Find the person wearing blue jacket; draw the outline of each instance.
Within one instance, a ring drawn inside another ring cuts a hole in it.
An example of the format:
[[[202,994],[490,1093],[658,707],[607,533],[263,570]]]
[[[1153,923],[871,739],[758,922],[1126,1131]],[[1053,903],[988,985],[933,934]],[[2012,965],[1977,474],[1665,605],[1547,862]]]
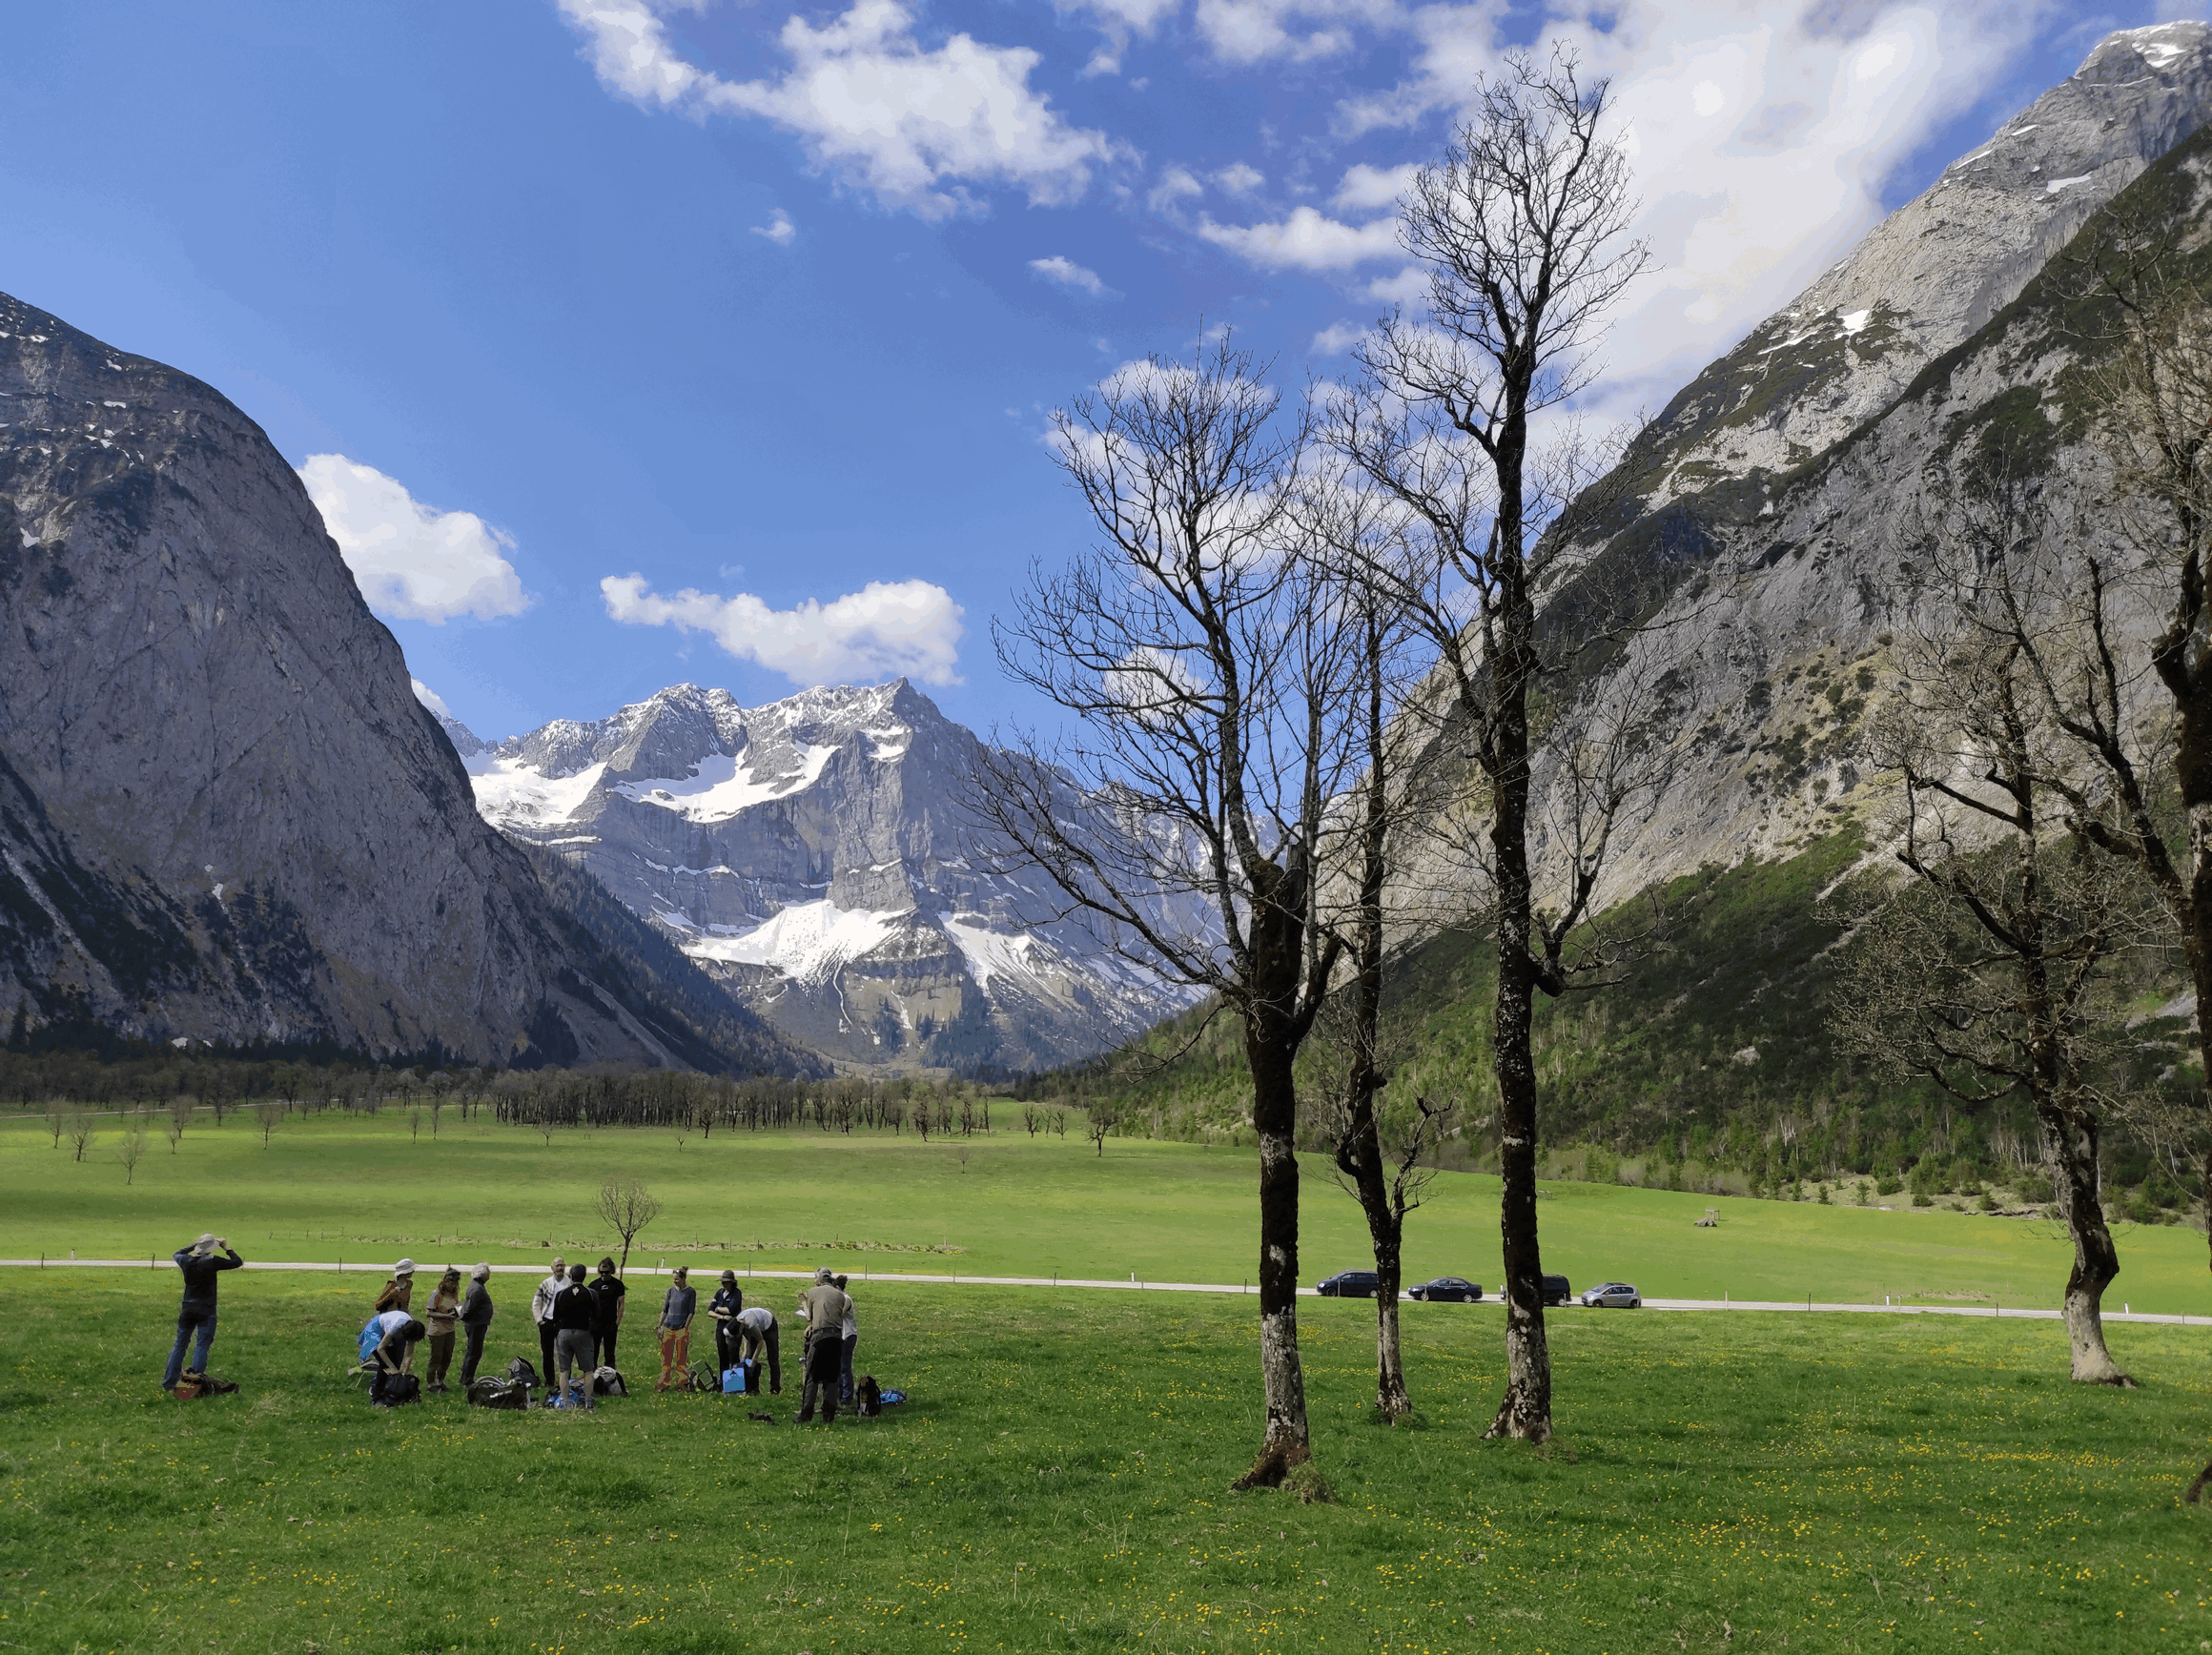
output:
[[[193,1345],[191,1371],[204,1376],[216,1326],[219,1272],[242,1267],[244,1260],[225,1240],[209,1232],[172,1257],[185,1278],[175,1338],[162,1384],[164,1391],[174,1391],[182,1373],[188,1344]]]

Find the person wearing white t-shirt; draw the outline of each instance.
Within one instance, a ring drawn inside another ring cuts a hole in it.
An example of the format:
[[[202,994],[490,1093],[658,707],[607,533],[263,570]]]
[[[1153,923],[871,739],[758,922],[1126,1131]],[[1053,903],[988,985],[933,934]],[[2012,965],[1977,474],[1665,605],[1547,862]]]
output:
[[[774,1313],[765,1306],[755,1305],[743,1310],[734,1320],[741,1339],[740,1360],[757,1360],[765,1350],[768,1367],[769,1394],[781,1394],[781,1385],[779,1324]]]
[[[564,1260],[558,1257],[552,1259],[550,1275],[538,1284],[533,1297],[531,1312],[541,1338],[543,1364],[541,1371],[543,1380],[549,1388],[555,1369],[555,1341],[554,1304],[559,1296],[569,1284]]]

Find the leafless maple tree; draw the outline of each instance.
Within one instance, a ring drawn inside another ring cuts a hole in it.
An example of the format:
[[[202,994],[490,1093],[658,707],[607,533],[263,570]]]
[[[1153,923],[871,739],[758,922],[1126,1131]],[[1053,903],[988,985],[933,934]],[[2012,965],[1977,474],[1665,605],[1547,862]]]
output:
[[[1317,922],[1331,800],[1350,779],[1345,651],[1327,612],[1326,581],[1288,532],[1286,499],[1303,444],[1302,423],[1284,415],[1251,357],[1222,339],[1184,362],[1157,359],[1122,371],[1057,416],[1058,460],[1091,513],[1098,540],[1061,568],[1037,567],[1014,614],[993,627],[1003,666],[1073,716],[1064,735],[1017,743],[978,779],[975,806],[986,826],[1051,877],[1068,905],[1137,966],[1208,991],[1241,1023],[1260,1154],[1260,1301],[1265,1434],[1242,1485],[1278,1485],[1312,1458],[1297,1323],[1299,1173],[1294,1061],[1326,993],[1340,946]]]
[[[623,1243],[618,1274],[626,1271],[626,1259],[636,1236],[662,1214],[663,1203],[649,1192],[643,1182],[633,1177],[611,1176],[605,1180],[597,1197],[596,1212],[601,1221],[619,1235]]]
[[[1540,633],[1533,552],[1538,535],[1597,473],[1565,448],[1533,442],[1530,419],[1587,389],[1605,312],[1647,263],[1646,248],[1624,237],[1634,209],[1626,156],[1609,133],[1614,102],[1605,80],[1585,83],[1570,52],[1545,60],[1510,53],[1503,73],[1479,85],[1473,110],[1442,160],[1421,171],[1401,205],[1401,239],[1430,277],[1423,314],[1387,318],[1359,350],[1366,384],[1337,406],[1329,437],[1349,460],[1416,517],[1427,539],[1418,557],[1376,573],[1418,622],[1440,656],[1443,732],[1471,758],[1476,783],[1466,815],[1480,818],[1479,856],[1498,953],[1492,1055],[1499,1098],[1508,1369],[1505,1394],[1488,1434],[1543,1441],[1551,1435],[1551,1371],[1543,1316],[1536,1199],[1538,1093],[1531,1028],[1535,993],[1561,994],[1570,983],[1569,940],[1587,921],[1614,823],[1651,785],[1638,766],[1653,749],[1636,731],[1645,710],[1584,699],[1547,731],[1531,728],[1531,697],[1566,690],[1556,651]],[[1565,834],[1551,854],[1567,868],[1567,889],[1540,902],[1530,837],[1547,820]],[[1558,769],[1554,786],[1538,786],[1539,741]]]

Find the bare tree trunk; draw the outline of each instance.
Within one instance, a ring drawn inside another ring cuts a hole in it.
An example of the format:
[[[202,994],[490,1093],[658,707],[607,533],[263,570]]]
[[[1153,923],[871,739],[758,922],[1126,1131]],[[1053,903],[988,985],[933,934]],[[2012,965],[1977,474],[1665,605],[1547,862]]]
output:
[[[2101,1326],[2101,1295],[2120,1273],[2119,1256],[2100,1206],[2098,1119],[2086,1112],[2044,1111],[2043,1126],[2058,1196],[2075,1248],[2075,1259],[2061,1304],[2071,1350],[2071,1376],[2074,1381],[2134,1388],[2136,1382],[2117,1366],[2108,1350]]]
[[[1282,1045],[1263,1024],[1275,1020],[1256,1015],[1247,1023],[1247,1049],[1254,1084],[1254,1121],[1260,1147],[1260,1247],[1259,1267],[1261,1360],[1266,1423],[1260,1453],[1237,1487],[1280,1487],[1288,1471],[1311,1460],[1310,1438],[1297,1325],[1299,1172],[1294,1140],[1296,1114],[1292,1061],[1297,1047]]]

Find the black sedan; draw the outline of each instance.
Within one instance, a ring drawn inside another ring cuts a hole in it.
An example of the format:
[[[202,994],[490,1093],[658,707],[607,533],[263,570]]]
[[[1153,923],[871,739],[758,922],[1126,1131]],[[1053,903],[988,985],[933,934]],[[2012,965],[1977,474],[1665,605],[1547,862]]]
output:
[[[1444,1276],[1408,1289],[1408,1297],[1413,1299],[1429,1302],[1476,1302],[1481,1300],[1484,1292],[1480,1285],[1458,1277]]]
[[[1316,1292],[1324,1297],[1376,1297],[1379,1289],[1379,1277],[1373,1270],[1347,1270],[1317,1283]]]

